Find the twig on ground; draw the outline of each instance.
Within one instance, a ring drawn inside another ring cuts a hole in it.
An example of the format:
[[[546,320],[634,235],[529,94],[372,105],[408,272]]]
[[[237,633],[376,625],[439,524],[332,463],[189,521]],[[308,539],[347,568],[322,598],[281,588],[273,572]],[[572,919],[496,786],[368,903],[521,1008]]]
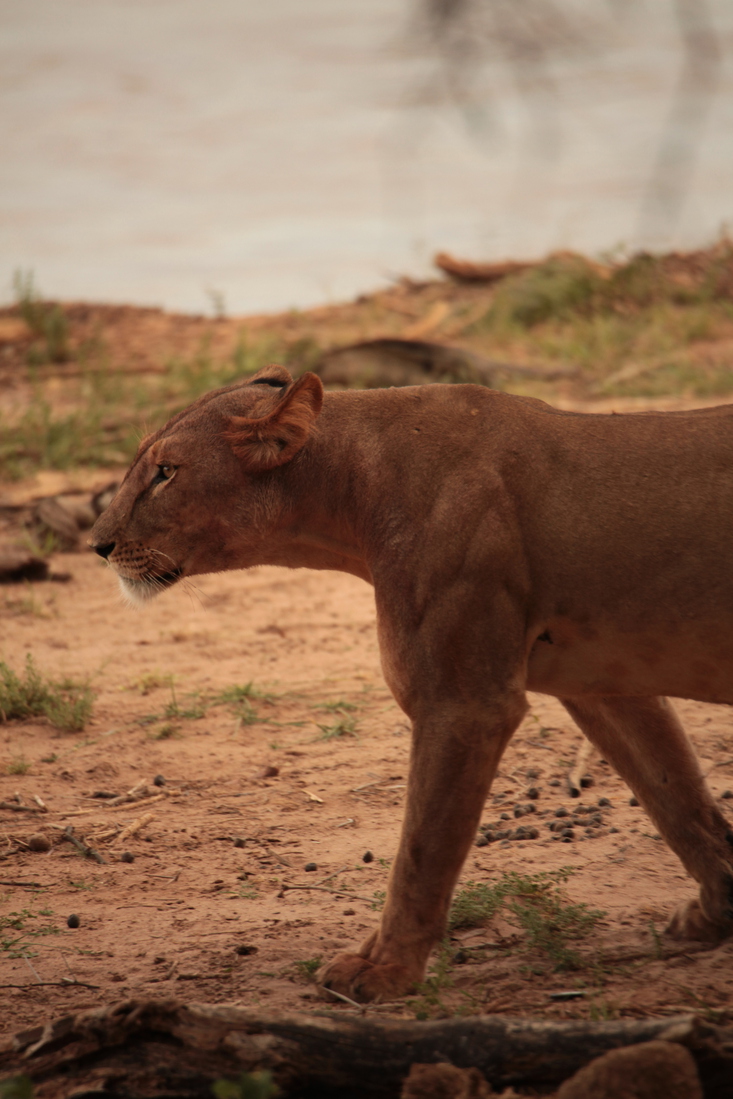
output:
[[[107,864],[107,860],[98,852],[77,839],[73,834],[73,830],[71,826],[67,826],[61,838],[73,844],[84,857],[91,858],[99,864]]]
[[[315,884],[322,885],[336,877],[343,872],[347,871],[351,868],[348,865],[341,868],[340,869],[324,878]]]
[[[347,996],[329,988],[325,988],[326,992],[341,1001],[360,1010],[361,1012],[365,1012],[365,1005],[360,1004]]]
[[[148,811],[125,827],[117,836],[113,842],[117,844],[125,840],[134,835],[154,819],[154,813]]]
[[[330,889],[324,886],[312,885],[288,885],[282,884],[279,896],[284,896],[285,892],[295,890],[322,891],[335,896],[344,896],[352,899],[361,900],[371,904],[375,898],[368,898],[357,894],[348,889]]]
[[[38,984],[43,984],[42,979],[33,966],[27,954],[24,953],[22,956],[24,960],[28,966],[31,972],[35,977]]]
[[[0,988],[11,988],[25,990],[30,990],[41,987],[65,987],[63,988],[77,987],[98,990],[101,986],[75,980],[63,979],[60,981],[43,981],[35,985],[13,984],[15,983],[0,984]]]

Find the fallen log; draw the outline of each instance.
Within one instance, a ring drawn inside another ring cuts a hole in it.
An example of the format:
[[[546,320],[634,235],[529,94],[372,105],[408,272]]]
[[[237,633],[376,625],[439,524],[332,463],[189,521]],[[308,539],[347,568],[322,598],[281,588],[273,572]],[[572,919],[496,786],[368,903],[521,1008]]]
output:
[[[419,1022],[315,1012],[311,1014],[263,1016],[239,1006],[194,1004],[169,1001],[129,1001],[65,1017],[0,1041],[0,1077],[29,1076],[39,1099],[66,1099],[73,1094],[125,1095],[128,1099],[211,1096],[211,1083],[220,1078],[237,1079],[243,1071],[269,1070],[286,1097],[348,1096],[352,1099],[396,1098],[412,1064],[446,1061],[460,1067],[477,1067],[495,1089],[510,1086],[553,1089],[598,1055],[607,1051],[657,1039],[681,1043],[693,1053],[707,1099],[730,1099],[733,1094],[733,1028],[716,1027],[693,1016],[593,1023],[585,1021],[553,1022],[494,1016]]]
[[[499,261],[486,263],[473,261],[457,258],[446,252],[440,252],[435,255],[433,262],[435,266],[451,277],[462,282],[472,282],[493,283],[513,274],[519,273],[537,265],[537,262]]]
[[[388,337],[370,340],[332,349],[324,354],[312,368],[326,385],[356,386],[364,388],[416,385],[440,382],[468,382],[499,388],[501,379],[516,376],[549,381],[578,377],[578,369],[551,365],[538,366],[491,359],[460,347],[419,340]]]

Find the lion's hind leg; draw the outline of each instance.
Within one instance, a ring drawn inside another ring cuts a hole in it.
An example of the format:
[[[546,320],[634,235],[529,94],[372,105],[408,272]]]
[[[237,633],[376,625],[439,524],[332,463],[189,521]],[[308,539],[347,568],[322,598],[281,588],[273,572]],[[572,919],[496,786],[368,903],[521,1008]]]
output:
[[[676,913],[667,930],[673,937],[715,942],[733,933],[733,830],[718,809],[706,784],[692,746],[668,700],[664,698],[583,697],[562,699],[564,705],[581,729],[633,790],[667,843],[700,886],[699,900],[690,902]]]

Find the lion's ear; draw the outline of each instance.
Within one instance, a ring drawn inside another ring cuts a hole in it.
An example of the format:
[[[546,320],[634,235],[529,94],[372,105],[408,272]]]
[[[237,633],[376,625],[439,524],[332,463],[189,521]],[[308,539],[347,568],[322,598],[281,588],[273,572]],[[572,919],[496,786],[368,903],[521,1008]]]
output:
[[[294,382],[292,376],[286,368],[276,364],[270,364],[256,372],[247,380],[246,385],[253,385],[260,384],[269,385],[275,388],[282,388]]]
[[[319,377],[312,373],[306,373],[284,392],[275,409],[265,417],[254,419],[243,417],[232,417],[223,437],[231,443],[234,452],[250,471],[262,471],[272,469],[289,461],[304,445],[322,406],[323,398],[323,388]]]

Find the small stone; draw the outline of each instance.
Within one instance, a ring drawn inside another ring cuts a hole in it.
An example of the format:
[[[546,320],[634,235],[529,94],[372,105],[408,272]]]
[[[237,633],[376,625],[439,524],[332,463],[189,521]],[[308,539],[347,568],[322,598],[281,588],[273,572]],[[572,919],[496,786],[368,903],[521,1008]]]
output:
[[[633,795],[629,800],[629,805],[632,806],[639,806],[639,802],[637,798]]]
[[[409,1075],[403,1082],[400,1099],[425,1099],[429,1096],[433,1099],[449,1097],[471,1097],[471,1099],[487,1099],[493,1092],[478,1068],[462,1069],[447,1063],[440,1062],[427,1064],[414,1062],[410,1067]]]
[[[465,964],[469,960],[469,956],[468,952],[462,949],[458,949],[452,957],[452,962],[455,964]]]
[[[348,908],[343,910],[343,915],[347,916],[351,916],[356,914],[355,910],[352,908]]]
[[[536,768],[528,768],[525,774],[527,779],[531,780],[539,778],[541,772]]]
[[[38,833],[30,836],[27,842],[30,850],[37,853],[44,853],[49,851],[51,847],[51,842],[45,835]]]
[[[124,863],[134,863],[134,856],[131,852],[127,851],[120,856],[120,861]]]
[[[530,799],[535,800],[539,798],[539,789],[536,787],[530,787],[526,792],[526,796]]]
[[[483,847],[488,845],[489,841],[485,834],[479,834],[475,842],[475,847]]]
[[[587,774],[581,777],[580,784],[581,788],[586,789],[592,787],[594,784],[594,780],[593,776]]]
[[[272,765],[265,765],[260,771],[257,777],[261,779],[265,779],[279,776],[279,767]]]
[[[318,868],[316,862],[310,862],[305,865],[304,870],[307,872],[312,872],[317,871]]]
[[[162,774],[157,774],[153,780],[153,784],[157,787],[161,787],[166,784],[166,780]]]
[[[236,946],[234,952],[240,956],[248,956],[257,953],[258,947],[248,944],[241,944]]]
[[[80,926],[80,920],[79,916],[75,914],[70,914],[67,919],[67,926],[70,928],[75,929]]]
[[[527,830],[527,838],[533,839],[537,839],[539,836],[539,831],[535,826]]]
[[[500,819],[506,821],[510,820],[511,818],[509,813],[504,812],[500,815]]]
[[[536,805],[529,803],[523,806],[524,812],[526,814],[531,814],[536,812]]]
[[[622,1095],[640,1099],[703,1099],[703,1090],[694,1057],[687,1048],[674,1042],[655,1040],[623,1048],[612,1050],[590,1062],[562,1084],[557,1093],[557,1099],[585,1099],[589,1096],[599,1099],[611,1099]]]
[[[609,833],[614,834],[618,834],[620,830],[615,826],[613,826],[609,829]]]
[[[235,837],[233,841],[233,845],[237,848],[244,848],[245,844],[244,838],[240,837]]]
[[[608,798],[603,797],[598,800],[598,806],[601,807],[611,808],[612,804]]]
[[[362,855],[362,861],[367,864],[373,862],[374,858],[373,854],[369,849]]]
[[[487,843],[491,843],[496,837],[496,833],[491,829],[487,829],[484,834]]]
[[[559,779],[552,779],[548,784],[552,787],[560,787],[561,783]]]
[[[561,806],[555,810],[555,816],[559,818],[568,817],[569,813],[567,809]]]
[[[513,814],[515,818],[520,818],[526,813],[522,806],[518,805],[514,807]]]
[[[721,799],[729,799],[733,798],[733,790],[727,789],[721,794]]]
[[[572,839],[574,838],[574,832],[571,828],[567,828],[562,831],[563,838],[567,838]]]

